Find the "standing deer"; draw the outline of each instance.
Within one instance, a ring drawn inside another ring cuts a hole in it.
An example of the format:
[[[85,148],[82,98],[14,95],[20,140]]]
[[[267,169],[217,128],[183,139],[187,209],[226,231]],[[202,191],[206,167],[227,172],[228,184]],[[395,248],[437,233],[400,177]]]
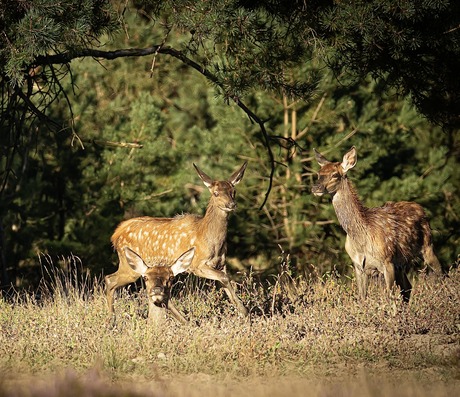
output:
[[[192,247],[195,247],[194,256],[188,271],[200,277],[219,281],[222,285],[232,303],[236,305],[241,314],[246,316],[248,311],[234,291],[226,272],[226,241],[228,218],[229,214],[236,209],[235,194],[235,185],[239,183],[243,177],[247,165],[246,161],[241,168],[232,174],[228,180],[218,181],[212,179],[193,164],[200,178],[211,194],[205,215],[202,217],[192,214],[179,215],[173,218],[138,217],[121,222],[112,236],[111,241],[119,256],[119,266],[118,271],[105,277],[107,301],[110,313],[113,313],[113,297],[115,289],[133,282],[139,278],[139,272],[132,271],[127,254],[127,248],[135,252],[145,263],[155,266],[159,263],[171,266],[177,258]],[[178,312],[170,301],[169,308],[177,316]]]
[[[332,202],[339,222],[347,234],[345,248],[354,265],[360,298],[364,299],[367,295],[368,277],[376,272],[383,273],[387,289],[390,293],[395,283],[399,287],[404,301],[409,302],[412,287],[406,273],[414,260],[422,256],[425,263],[440,274],[441,266],[433,250],[431,230],[425,213],[422,207],[414,202],[387,202],[383,206],[374,208],[366,208],[361,202],[353,185],[347,177],[347,172],[357,164],[357,152],[354,146],[343,156],[343,162],[330,162],[325,157],[315,150],[316,159],[321,167],[318,174],[318,182],[312,188],[312,193],[318,197],[326,193],[332,194]]]

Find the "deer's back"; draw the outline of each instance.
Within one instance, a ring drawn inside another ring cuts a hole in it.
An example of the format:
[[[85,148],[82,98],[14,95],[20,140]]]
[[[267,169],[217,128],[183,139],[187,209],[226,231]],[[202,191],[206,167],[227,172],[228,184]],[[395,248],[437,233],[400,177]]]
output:
[[[423,209],[418,203],[404,201],[402,202],[388,202],[384,205],[380,207],[366,209],[364,216],[367,225],[365,234],[366,242],[366,249],[375,252],[380,256],[384,256],[394,263],[399,263],[403,264],[411,261],[420,255],[427,223],[426,215]]]
[[[128,247],[135,251],[147,264],[157,264],[172,265],[179,256],[197,243],[197,226],[201,218],[195,215],[187,214],[177,216],[173,218],[137,217],[121,222],[115,231],[111,238],[112,244],[117,251],[122,249]]]

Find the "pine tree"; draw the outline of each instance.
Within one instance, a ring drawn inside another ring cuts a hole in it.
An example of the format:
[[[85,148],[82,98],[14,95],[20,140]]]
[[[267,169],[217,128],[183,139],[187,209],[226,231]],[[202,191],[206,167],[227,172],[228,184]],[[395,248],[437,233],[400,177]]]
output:
[[[276,271],[281,248],[300,272],[313,265],[320,273],[337,268],[344,274],[350,262],[343,249],[344,236],[329,201],[313,198],[309,192],[317,167],[311,156],[312,147],[328,151],[328,157],[338,159],[351,144],[358,146],[359,164],[352,176],[366,205],[380,205],[387,200],[411,199],[422,203],[429,212],[435,232],[435,244],[445,265],[454,261],[458,245],[458,132],[455,128],[455,100],[446,113],[425,114],[445,127],[445,132],[419,117],[405,94],[411,94],[420,111],[424,111],[413,91],[422,83],[428,87],[420,94],[432,99],[437,91],[448,101],[449,64],[439,79],[431,78],[438,68],[431,55],[455,56],[457,30],[448,31],[458,12],[450,2],[425,2],[415,13],[427,24],[431,10],[437,28],[433,43],[425,43],[410,52],[410,41],[419,34],[425,41],[428,32],[418,31],[406,12],[392,14],[390,3],[367,2],[344,3],[219,0],[215,2],[163,1],[138,1],[122,10],[124,29],[109,38],[101,34],[113,32],[117,21],[108,2],[86,2],[81,6],[69,0],[51,11],[46,2],[10,2],[1,15],[3,32],[0,55],[2,87],[1,148],[1,256],[7,254],[13,269],[25,279],[35,271],[37,253],[82,256],[82,262],[99,274],[114,260],[109,242],[110,233],[122,218],[139,215],[172,216],[183,211],[203,212],[209,194],[193,171],[192,161],[217,178],[229,175],[244,160],[251,161],[243,183],[238,186],[238,213],[229,220],[229,261],[243,271],[250,266],[262,272]],[[401,79],[396,79],[397,69],[387,68],[397,49],[401,55]],[[407,28],[402,42],[396,40],[395,27]],[[409,70],[423,64],[420,81]],[[389,43],[381,52],[377,47],[379,39]],[[409,10],[411,1],[397,3]],[[372,31],[373,22],[383,21]]]

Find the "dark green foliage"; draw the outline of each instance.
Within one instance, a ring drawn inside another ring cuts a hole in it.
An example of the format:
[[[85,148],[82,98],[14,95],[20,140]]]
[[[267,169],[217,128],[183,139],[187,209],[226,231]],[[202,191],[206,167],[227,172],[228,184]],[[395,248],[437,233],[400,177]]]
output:
[[[298,35],[298,30],[293,28],[292,24],[283,24],[278,16],[268,13],[261,9],[245,9],[237,0],[222,0],[211,2],[192,2],[184,1],[145,2],[162,4],[153,10],[159,18],[166,16],[165,21],[166,29],[173,28],[185,33],[181,48],[196,59],[202,65],[210,70],[218,79],[225,98],[243,97],[256,87],[266,90],[272,90],[292,96],[307,98],[311,95],[318,77],[315,73],[300,81],[291,80],[285,73],[285,68],[304,60],[306,53],[311,54],[312,39]]]
[[[16,2],[0,16],[11,23],[5,31],[18,50],[15,58],[7,41],[2,42],[0,57],[2,78],[1,140],[0,253],[8,261],[10,277],[20,286],[39,274],[36,264],[39,252],[56,256],[77,255],[96,275],[111,271],[116,260],[108,240],[120,220],[137,215],[170,216],[183,212],[204,213],[209,194],[194,171],[193,162],[214,178],[226,178],[246,160],[250,162],[243,181],[238,185],[238,212],[230,218],[228,243],[231,269],[264,273],[276,272],[280,255],[289,255],[293,272],[315,271],[348,273],[351,263],[344,250],[344,236],[329,200],[315,198],[309,193],[318,168],[311,155],[314,146],[337,162],[352,144],[358,148],[358,166],[350,173],[366,206],[382,205],[387,200],[415,200],[425,207],[432,221],[436,249],[445,267],[455,262],[459,243],[459,132],[455,128],[455,101],[441,105],[448,111],[423,112],[446,129],[430,124],[414,111],[411,101],[419,105],[415,91],[421,84],[426,88],[418,93],[432,99],[434,91],[448,93],[442,85],[454,76],[445,68],[437,81],[432,78],[438,69],[431,56],[419,57],[417,51],[444,51],[446,63],[456,51],[456,31],[428,43],[427,36],[415,30],[408,13],[411,1],[397,3],[408,10],[400,15],[390,12],[390,3],[364,2],[254,2],[222,0],[213,2],[177,1],[135,1],[135,8],[114,2],[123,16],[124,30],[109,38],[100,33],[112,32],[117,23],[106,2],[86,2],[75,8],[69,0],[56,9],[48,9],[44,0],[31,10],[28,3]],[[150,47],[159,44],[177,49],[210,73],[207,78],[178,60],[160,53],[145,57],[108,60],[77,59],[66,65],[45,65],[29,74],[37,56],[101,45],[109,49]],[[262,211],[271,168],[261,130],[232,101],[242,100],[263,122],[270,136],[275,163],[272,191]],[[456,11],[450,3],[427,2],[426,9],[417,12],[421,29],[431,13],[442,26],[452,22]],[[34,38],[34,29],[19,36],[27,17],[37,27],[47,19],[42,36]],[[399,42],[394,31],[400,22],[407,30]],[[389,46],[374,51],[378,38]],[[44,19],[33,20],[33,12],[40,12]],[[421,44],[408,45],[419,34]],[[372,29],[372,18],[383,21]],[[452,16],[440,22],[449,8]],[[417,65],[424,65],[419,80]]]
[[[100,35],[110,32],[115,28],[113,12],[109,1],[99,0],[87,0],[76,2],[72,0],[53,2],[47,0],[21,1],[7,0],[2,2],[2,11],[0,15],[0,26],[2,26],[2,34],[0,40],[0,63],[2,71],[10,79],[13,85],[22,84],[29,69],[33,65],[37,56],[57,52],[69,50],[71,51],[97,43],[97,39]]]
[[[118,24],[109,1],[96,0],[51,2],[46,0],[32,1],[7,1],[0,2],[0,191],[0,264],[2,285],[8,283],[8,272],[14,277],[24,258],[30,258],[37,252],[36,242],[49,241],[67,241],[66,229],[69,221],[68,214],[72,214],[78,201],[78,184],[80,173],[76,164],[76,156],[69,148],[69,110],[60,111],[58,104],[67,101],[62,84],[70,71],[69,65],[42,65],[37,62],[38,58],[65,51],[75,51],[84,47],[97,45],[100,35],[114,31]],[[50,106],[56,106],[52,119],[47,117]],[[12,267],[6,272],[7,263]],[[67,244],[74,242],[72,237]]]
[[[435,0],[413,1],[374,0],[376,1],[342,2],[324,14],[323,22],[327,30],[327,42],[332,44],[333,54],[331,61],[333,68],[339,71],[350,71],[358,76],[365,76],[369,74],[384,81],[388,86],[397,88],[405,95],[409,95],[419,110],[430,119],[446,128],[460,128],[460,81],[457,74],[460,69],[460,4],[456,1]]]
[[[381,81],[388,88],[395,88],[404,95],[409,96],[420,112],[431,120],[447,129],[456,129],[460,127],[460,81],[457,76],[460,69],[460,5],[459,1],[437,0],[372,0],[331,2],[332,1],[292,1],[273,0],[269,1],[242,1],[238,3],[251,11],[262,9],[283,23],[289,30],[292,37],[301,38],[306,45],[299,45],[296,49],[299,58],[308,57],[312,42],[343,82],[344,76],[352,76],[359,81],[369,75]]]

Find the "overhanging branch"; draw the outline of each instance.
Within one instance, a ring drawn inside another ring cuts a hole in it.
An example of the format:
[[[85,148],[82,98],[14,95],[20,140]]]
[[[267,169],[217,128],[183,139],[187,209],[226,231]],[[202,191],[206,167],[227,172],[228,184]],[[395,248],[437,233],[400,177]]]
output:
[[[217,77],[211,73],[205,68],[185,55],[184,53],[169,46],[157,45],[145,48],[134,48],[111,51],[104,51],[88,48],[77,51],[37,57],[34,66],[42,66],[56,64],[65,64],[70,62],[74,59],[86,57],[100,58],[111,60],[124,57],[137,57],[160,54],[166,54],[172,56],[192,68],[196,70],[216,85],[223,90],[223,86]],[[265,123],[240,100],[238,96],[232,96],[228,96],[245,112],[250,120],[259,126],[261,133],[261,141],[267,149],[271,170],[269,180],[269,185],[263,202],[260,208],[263,208],[267,201],[272,188],[274,173],[276,164],[274,158],[270,145],[270,135],[266,132]]]

